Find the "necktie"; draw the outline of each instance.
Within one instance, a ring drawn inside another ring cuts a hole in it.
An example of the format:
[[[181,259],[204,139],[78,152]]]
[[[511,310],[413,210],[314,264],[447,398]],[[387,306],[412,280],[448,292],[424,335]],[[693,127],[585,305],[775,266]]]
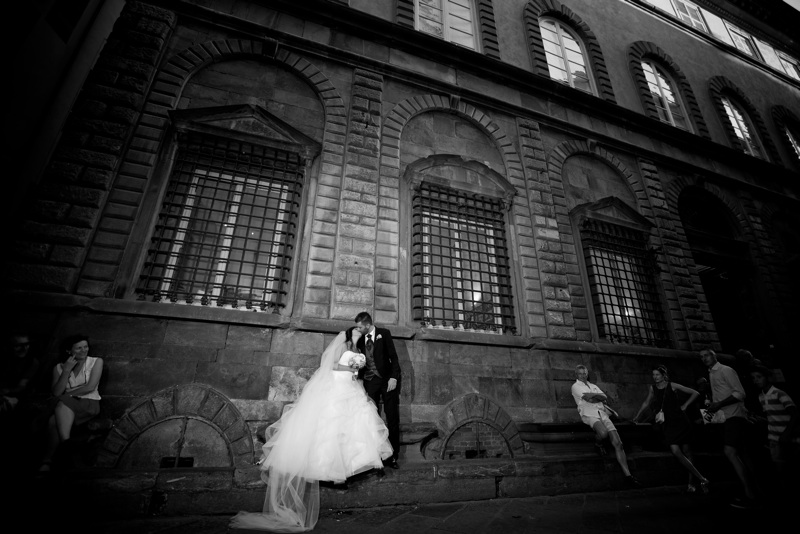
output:
[[[365,371],[364,378],[366,380],[370,380],[376,376],[380,377],[381,375],[377,370],[373,356],[373,348],[374,344],[372,338],[372,334],[368,334],[367,339],[365,344],[366,354],[365,354],[367,362],[366,361],[367,370]]]

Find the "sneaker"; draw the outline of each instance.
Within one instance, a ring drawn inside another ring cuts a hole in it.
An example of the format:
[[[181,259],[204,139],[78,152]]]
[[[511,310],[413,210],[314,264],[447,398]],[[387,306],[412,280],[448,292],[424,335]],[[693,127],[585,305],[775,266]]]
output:
[[[697,487],[693,484],[688,484],[686,492],[689,493],[696,493],[697,491]]]
[[[735,498],[730,504],[730,506],[738,509],[749,510],[754,510],[760,508],[758,502],[752,499],[740,498]]]
[[[641,488],[643,487],[641,483],[634,477],[632,475],[630,476],[626,476],[625,479],[625,484],[630,487],[633,488]]]

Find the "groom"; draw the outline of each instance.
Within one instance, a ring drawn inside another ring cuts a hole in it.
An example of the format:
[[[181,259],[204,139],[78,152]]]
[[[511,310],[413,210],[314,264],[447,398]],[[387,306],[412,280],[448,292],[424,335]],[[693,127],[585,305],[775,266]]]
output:
[[[380,413],[380,401],[382,396],[389,434],[389,440],[393,450],[393,456],[383,463],[395,469],[399,468],[397,461],[399,450],[399,396],[401,371],[390,331],[384,328],[377,328],[373,325],[371,316],[366,312],[361,312],[355,318],[356,328],[362,335],[357,342],[357,348],[366,356],[367,364],[359,371],[359,378],[363,378],[365,389],[370,398],[374,401]]]

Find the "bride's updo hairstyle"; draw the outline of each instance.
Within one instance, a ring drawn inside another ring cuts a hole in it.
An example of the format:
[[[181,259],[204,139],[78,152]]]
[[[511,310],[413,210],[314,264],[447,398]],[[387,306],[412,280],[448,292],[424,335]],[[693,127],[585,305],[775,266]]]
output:
[[[355,350],[354,345],[352,338],[353,331],[356,329],[356,326],[350,326],[345,332],[345,344],[347,345],[349,350]]]

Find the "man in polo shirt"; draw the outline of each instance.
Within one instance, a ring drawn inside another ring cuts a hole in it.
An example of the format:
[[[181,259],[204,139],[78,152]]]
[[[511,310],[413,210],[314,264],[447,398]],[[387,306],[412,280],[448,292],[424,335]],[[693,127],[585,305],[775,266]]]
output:
[[[744,406],[745,393],[736,371],[730,367],[719,363],[715,352],[709,348],[699,352],[703,364],[709,369],[709,378],[712,394],[712,402],[706,409],[712,413],[720,411],[725,415],[724,430],[724,454],[734,470],[742,486],[744,494],[744,499],[735,499],[730,505],[739,508],[753,508],[757,506],[755,493],[750,472],[740,455],[745,449],[750,423],[747,419],[747,412]]]
[[[605,453],[602,443],[606,438],[610,438],[611,443],[614,448],[616,457],[625,477],[625,483],[632,487],[642,487],[637,479],[632,476],[627,463],[627,458],[618,432],[613,423],[609,418],[610,409],[605,404],[607,397],[597,386],[588,381],[588,368],[580,364],[576,368],[576,381],[570,388],[582,421],[595,431],[596,446],[601,455]]]

